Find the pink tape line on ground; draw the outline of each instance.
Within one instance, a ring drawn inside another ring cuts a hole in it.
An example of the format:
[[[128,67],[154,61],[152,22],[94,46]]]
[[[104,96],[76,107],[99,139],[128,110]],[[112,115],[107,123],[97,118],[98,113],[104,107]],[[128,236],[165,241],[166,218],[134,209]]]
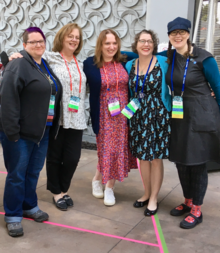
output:
[[[151,216],[154,227],[155,232],[157,239],[157,240],[159,244],[160,252],[163,253],[164,253],[162,245],[159,234],[156,223],[155,218],[153,215]]]
[[[159,243],[160,253],[164,253],[162,245],[158,231],[156,224],[156,222],[154,216],[151,216],[154,228],[158,243]],[[140,173],[142,181],[144,188],[145,188],[143,181],[142,175],[141,175],[140,164],[139,160],[137,159],[138,168]]]
[[[45,221],[43,223],[55,226],[66,228],[83,232],[85,232],[100,235],[113,238],[122,240],[137,243],[147,245],[149,246],[160,247],[159,245],[142,241],[137,240],[124,237],[108,234],[95,231],[91,230],[84,229],[76,227],[64,225],[62,224],[56,223]],[[6,213],[0,212],[0,214],[4,215]],[[25,218],[23,219],[31,220],[33,219]]]
[[[159,247],[161,251],[161,244],[159,239],[159,234],[156,230],[155,228],[156,224],[155,219],[153,223],[154,224],[154,228],[156,233],[157,239],[159,243],[159,245],[154,244],[137,240],[132,239],[108,234],[103,233],[90,230],[88,230],[80,228],[69,226],[61,224],[49,222],[46,221],[42,223],[44,223],[52,225],[66,228],[80,231],[105,236],[122,240],[133,242],[141,244],[149,245],[150,246]],[[0,171],[0,173],[5,174],[7,174],[7,172]],[[4,215],[6,213],[0,212],[0,214]],[[138,166],[140,172],[140,168],[139,163],[138,161]],[[25,219],[29,220],[33,220],[31,219],[25,218]],[[163,249],[161,252],[163,253]],[[143,182],[143,179],[142,180]]]

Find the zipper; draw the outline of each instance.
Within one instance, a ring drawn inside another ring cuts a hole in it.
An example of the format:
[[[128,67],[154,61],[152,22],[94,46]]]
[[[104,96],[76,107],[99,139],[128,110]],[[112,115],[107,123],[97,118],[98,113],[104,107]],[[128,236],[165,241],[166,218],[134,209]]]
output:
[[[43,132],[43,133],[38,143],[37,142],[38,148],[40,146],[40,142],[42,139],[44,135],[46,127],[47,119],[46,117],[46,119],[45,126]],[[50,86],[51,91],[50,94],[50,98],[52,93],[52,88],[49,81],[43,73],[37,68],[35,69],[39,70],[37,71],[41,73],[48,82]],[[50,99],[49,97],[49,100],[48,109],[50,105]],[[47,115],[48,117],[48,112]]]

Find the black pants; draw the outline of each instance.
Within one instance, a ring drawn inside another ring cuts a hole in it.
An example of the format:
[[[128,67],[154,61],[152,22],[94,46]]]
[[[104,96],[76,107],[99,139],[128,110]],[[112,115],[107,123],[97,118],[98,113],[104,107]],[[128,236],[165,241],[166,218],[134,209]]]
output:
[[[71,180],[78,164],[81,154],[81,150],[82,138],[83,130],[67,129],[60,127],[56,140],[50,136],[48,149],[46,166],[47,172],[47,189],[51,191],[54,194],[58,194],[67,192],[70,186]]]
[[[193,199],[193,204],[196,205],[201,205],[203,204],[203,200],[207,189],[208,180],[208,176],[206,166],[206,164],[204,164],[193,166],[187,166],[180,164],[177,163],[176,166],[177,167],[180,181],[183,191],[184,197],[188,199]]]

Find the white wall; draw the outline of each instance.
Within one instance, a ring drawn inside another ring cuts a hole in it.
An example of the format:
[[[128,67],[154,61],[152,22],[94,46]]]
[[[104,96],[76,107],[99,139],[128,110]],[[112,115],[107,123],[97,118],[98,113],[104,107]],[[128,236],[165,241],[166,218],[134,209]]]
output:
[[[134,35],[141,30],[145,28],[146,20],[146,10],[147,0],[61,0],[48,0],[44,1],[36,0],[27,1],[13,0],[7,0],[5,1],[0,1],[0,51],[4,50],[8,53],[14,52],[23,48],[22,43],[22,34],[27,27],[32,26],[39,26],[45,34],[47,39],[47,48],[49,51],[52,47],[52,42],[57,31],[64,25],[71,22],[76,22],[82,27],[83,33],[84,45],[79,57],[84,60],[88,55],[93,55],[97,37],[102,29],[113,28],[118,34],[122,41],[122,46],[123,50],[130,50]]]
[[[35,0],[28,1],[12,0],[0,1],[0,51],[4,50],[9,54],[23,49],[22,42],[22,34],[27,27],[32,26],[39,26],[43,31],[47,39],[47,49],[51,50],[54,37],[57,31],[64,25],[71,22],[76,22],[82,27],[84,44],[83,48],[79,56],[82,60],[89,56],[94,54],[94,51],[97,37],[102,29],[112,28],[117,32],[122,42],[122,49],[125,50],[130,51],[134,36],[138,32],[145,28],[146,18],[147,0],[61,0],[49,0],[45,1]],[[95,141],[93,132],[90,125],[85,132],[84,138],[86,134],[89,141]],[[89,113],[89,107],[88,96],[86,102],[86,114],[88,119]]]
[[[158,35],[160,42],[166,42],[168,41],[167,32],[167,24],[171,21],[177,17],[181,17],[189,19],[191,22],[193,28],[194,14],[194,10],[195,0],[148,0],[147,3],[147,8],[146,27],[147,29],[151,29],[155,31]]]

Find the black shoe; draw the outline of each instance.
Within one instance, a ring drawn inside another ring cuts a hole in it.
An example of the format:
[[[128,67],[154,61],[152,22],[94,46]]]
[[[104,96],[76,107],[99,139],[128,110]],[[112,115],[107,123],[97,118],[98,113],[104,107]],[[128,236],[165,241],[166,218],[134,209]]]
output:
[[[64,195],[63,198],[65,200],[68,207],[72,207],[74,204],[72,198],[68,195]]]
[[[58,199],[57,203],[54,198],[53,196],[53,201],[56,207],[59,209],[63,211],[66,211],[67,209],[67,205],[65,199],[62,198]]]
[[[191,213],[189,213],[180,224],[180,227],[185,229],[189,229],[193,228],[200,223],[202,223],[203,219],[202,212],[200,216],[201,217],[197,217]],[[188,223],[190,222],[185,221],[185,218],[189,217],[187,216],[190,216],[194,218],[194,222],[192,223]]]
[[[39,209],[38,211],[33,214],[26,214],[24,210],[23,217],[34,219],[34,221],[39,222],[47,221],[49,219],[49,215],[45,212],[43,212],[43,211]]]
[[[15,222],[13,223],[6,223],[6,226],[8,230],[8,234],[13,237],[15,237],[22,236],[23,234],[23,228],[20,222]]]
[[[157,204],[157,208],[154,210],[149,210],[147,207],[145,211],[144,210],[144,215],[147,216],[151,216],[156,214],[158,210],[159,206],[158,202]]]
[[[180,216],[186,213],[191,211],[191,207],[188,206],[184,204],[182,204],[174,208],[170,211],[170,215],[175,216]],[[182,208],[183,209],[179,210],[176,208],[181,206]]]
[[[146,206],[144,205],[148,205],[149,199],[145,200],[147,201],[141,201],[143,202],[136,200],[133,204],[133,206],[136,208],[140,208]]]

